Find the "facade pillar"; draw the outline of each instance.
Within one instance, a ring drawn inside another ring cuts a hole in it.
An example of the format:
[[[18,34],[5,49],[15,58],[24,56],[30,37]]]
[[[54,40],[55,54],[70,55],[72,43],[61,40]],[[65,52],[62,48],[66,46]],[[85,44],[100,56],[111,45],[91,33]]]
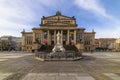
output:
[[[51,40],[52,36],[49,30],[49,43],[51,46]]]
[[[76,30],[74,30],[74,43],[76,46]]]
[[[61,30],[61,44],[63,44],[63,30]]]
[[[54,30],[54,44],[56,44],[56,30]]]
[[[50,34],[48,29],[47,31],[47,35],[48,33],[47,37],[48,45],[50,44]]]
[[[43,37],[44,35],[42,29],[41,31],[41,44],[43,44]]]
[[[35,32],[33,32],[33,44],[35,41]]]
[[[25,48],[26,40],[25,39],[25,35],[26,34],[22,33],[22,49],[24,52]],[[4,46],[4,45],[3,44],[3,46]]]
[[[24,48],[26,50],[28,50],[27,46],[28,44],[28,37],[26,35],[25,39],[25,43]]]
[[[69,36],[70,30],[67,30],[67,45],[69,45]]]

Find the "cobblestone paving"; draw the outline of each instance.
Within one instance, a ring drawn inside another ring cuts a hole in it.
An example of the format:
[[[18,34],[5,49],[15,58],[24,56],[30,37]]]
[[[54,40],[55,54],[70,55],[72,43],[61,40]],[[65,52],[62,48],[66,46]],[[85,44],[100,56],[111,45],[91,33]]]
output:
[[[114,80],[120,80],[120,76],[114,73],[105,73],[103,74],[109,77]]]
[[[22,54],[18,53],[20,54],[16,53],[14,54],[10,52],[7,53],[6,51],[4,55],[1,51],[0,53],[0,61],[3,61],[15,58],[18,58],[23,57],[27,55],[32,55],[30,54]]]
[[[84,53],[83,59],[78,61],[61,61],[43,62],[39,61],[34,58],[34,54],[33,53],[17,52],[0,52],[0,80],[69,80],[67,79],[72,80],[120,80],[119,77],[120,79],[120,53],[110,52],[93,53],[93,54],[88,53]],[[112,75],[117,75],[114,77],[112,77]]]
[[[95,80],[93,77],[86,73],[30,73],[21,80]],[[46,76],[47,76],[47,77],[46,78]]]
[[[13,74],[11,73],[0,73],[0,80],[2,80],[7,77]]]

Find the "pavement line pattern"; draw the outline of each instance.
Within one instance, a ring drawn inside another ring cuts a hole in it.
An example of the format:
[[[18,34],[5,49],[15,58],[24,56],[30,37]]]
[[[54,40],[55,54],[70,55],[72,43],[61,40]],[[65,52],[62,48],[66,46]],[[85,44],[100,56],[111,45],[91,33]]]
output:
[[[9,76],[13,74],[11,73],[1,73],[0,71],[0,80],[4,80],[3,79],[8,77]]]
[[[109,77],[110,78],[114,80],[120,80],[120,76],[114,73],[104,73],[104,75]]]
[[[108,60],[116,62],[120,62],[120,59],[108,59]]]
[[[26,56],[28,56],[24,54],[22,55],[14,55],[16,54],[9,55],[5,55],[1,54],[0,57],[1,58],[17,58]],[[28,53],[28,55],[29,55],[29,54]]]
[[[0,59],[0,61],[4,61],[9,59]]]
[[[31,54],[0,54],[0,61],[5,61],[9,59],[11,59],[23,57],[29,55],[33,55]]]
[[[114,53],[116,52],[112,53],[108,52],[109,53],[105,52],[100,52],[96,53],[92,53],[94,54],[86,53],[82,53],[89,56],[93,56],[97,58],[105,58],[109,59],[114,58],[120,58],[120,53]]]
[[[87,73],[30,73],[26,75],[22,80],[96,80],[94,78]]]

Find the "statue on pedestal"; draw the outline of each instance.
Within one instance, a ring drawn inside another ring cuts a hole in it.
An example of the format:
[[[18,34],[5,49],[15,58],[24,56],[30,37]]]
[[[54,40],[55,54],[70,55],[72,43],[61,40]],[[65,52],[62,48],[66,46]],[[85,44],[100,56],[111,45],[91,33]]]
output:
[[[65,50],[62,44],[61,43],[61,35],[59,31],[58,30],[57,37],[57,43],[52,50],[54,52],[64,52]]]
[[[61,36],[59,31],[58,30],[57,37],[57,44],[60,44],[60,40]]]

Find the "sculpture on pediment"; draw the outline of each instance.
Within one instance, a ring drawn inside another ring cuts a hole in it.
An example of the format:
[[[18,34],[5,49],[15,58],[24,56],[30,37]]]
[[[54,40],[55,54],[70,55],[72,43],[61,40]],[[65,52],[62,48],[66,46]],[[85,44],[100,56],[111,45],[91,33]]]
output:
[[[58,11],[57,10],[56,15],[61,15],[61,13],[62,12]]]

